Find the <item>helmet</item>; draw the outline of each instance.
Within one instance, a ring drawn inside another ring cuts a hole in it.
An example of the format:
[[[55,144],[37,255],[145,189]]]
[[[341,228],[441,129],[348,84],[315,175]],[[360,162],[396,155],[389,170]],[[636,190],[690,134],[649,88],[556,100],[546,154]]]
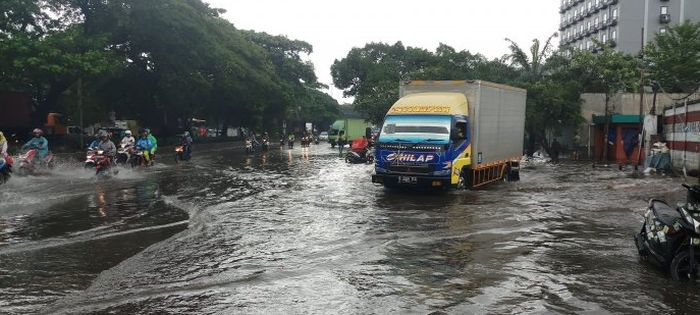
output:
[[[132,134],[131,130],[126,130],[125,133],[125,135],[129,136],[133,135]]]
[[[104,130],[100,130],[99,133],[99,138],[104,139],[105,139],[109,137],[109,134]]]
[[[38,137],[39,136],[43,135],[43,131],[41,129],[37,128],[35,128],[32,133],[33,133],[33,135]]]
[[[148,128],[144,129],[144,130],[147,134],[151,134],[151,130]]]
[[[185,131],[184,134],[184,136],[190,136],[190,132],[189,131]]]

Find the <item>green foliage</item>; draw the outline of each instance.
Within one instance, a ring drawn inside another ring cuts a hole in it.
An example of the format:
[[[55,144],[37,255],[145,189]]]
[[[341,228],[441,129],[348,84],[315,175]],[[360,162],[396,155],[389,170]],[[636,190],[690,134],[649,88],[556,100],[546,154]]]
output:
[[[587,51],[578,51],[574,53],[571,62],[572,73],[574,73],[582,84],[585,92],[605,93],[610,96],[622,91],[637,91],[639,87],[639,80],[640,76],[639,67],[639,61],[630,55],[618,52],[611,48],[606,46],[601,51],[594,53]]]
[[[655,39],[646,46],[645,53],[647,60],[651,65],[651,77],[660,83],[663,88],[667,91],[692,93],[700,87],[700,23],[686,22],[668,28],[667,32],[658,34]]]
[[[313,65],[303,59],[313,51],[311,45],[305,42],[284,37],[239,30],[218,15],[223,12],[199,0],[144,1],[138,0],[100,1],[90,0],[11,0],[0,3],[4,15],[0,15],[0,88],[33,93],[39,113],[57,109],[74,115],[77,110],[77,80],[82,77],[85,115],[88,123],[106,120],[105,113],[114,110],[122,118],[137,119],[150,126],[173,126],[178,118],[185,120],[191,117],[204,118],[216,123],[261,129],[280,124],[291,107],[310,113],[305,119],[327,120],[333,112],[333,105],[328,96],[315,89],[320,87],[315,76]]]
[[[387,110],[398,98],[398,85],[401,80],[455,80],[480,79],[503,83],[509,81],[516,76],[515,69],[498,60],[490,61],[480,54],[473,54],[468,51],[458,51],[447,45],[441,43],[434,53],[424,49],[412,47],[404,47],[400,41],[392,45],[381,43],[370,43],[361,48],[353,48],[343,60],[336,60],[331,68],[334,84],[338,88],[343,89],[345,96],[354,97],[354,105],[368,120],[376,124],[381,123]]]

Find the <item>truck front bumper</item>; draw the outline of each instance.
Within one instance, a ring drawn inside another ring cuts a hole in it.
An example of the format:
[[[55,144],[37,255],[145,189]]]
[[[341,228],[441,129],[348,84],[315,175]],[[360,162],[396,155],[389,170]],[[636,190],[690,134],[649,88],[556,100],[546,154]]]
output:
[[[432,187],[439,188],[446,187],[444,188],[451,187],[451,179],[447,177],[421,176],[411,175],[378,174],[372,174],[372,183],[382,184],[386,186],[401,186]]]

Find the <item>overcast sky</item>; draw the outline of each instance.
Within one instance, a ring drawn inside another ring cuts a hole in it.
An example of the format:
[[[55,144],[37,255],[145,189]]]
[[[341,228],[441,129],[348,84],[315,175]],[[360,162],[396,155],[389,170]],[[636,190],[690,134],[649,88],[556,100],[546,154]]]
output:
[[[314,63],[319,81],[332,86],[330,67],[336,59],[343,59],[352,47],[361,47],[370,42],[382,42],[393,43],[401,40],[405,45],[426,48],[432,51],[442,42],[460,50],[465,49],[474,53],[478,52],[490,58],[499,57],[507,53],[506,37],[513,39],[523,47],[529,47],[533,38],[545,39],[557,30],[559,22],[559,0],[442,0],[420,1],[362,0],[345,1],[324,0],[204,0],[213,6],[228,10],[224,16],[240,29],[249,29],[306,41],[313,45],[314,51],[309,59]],[[342,91],[331,89],[330,94],[337,99],[342,100]]]

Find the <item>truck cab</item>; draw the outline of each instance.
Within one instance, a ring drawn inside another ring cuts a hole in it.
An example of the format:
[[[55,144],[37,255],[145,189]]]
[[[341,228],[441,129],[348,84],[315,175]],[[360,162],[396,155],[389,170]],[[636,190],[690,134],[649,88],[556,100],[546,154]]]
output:
[[[471,164],[471,150],[468,103],[466,97],[459,93],[421,93],[406,96],[393,105],[387,114],[378,139],[376,148],[375,173],[372,178],[374,183],[380,183],[390,186],[394,184],[409,184],[434,187],[448,187],[460,184],[459,170]]]

